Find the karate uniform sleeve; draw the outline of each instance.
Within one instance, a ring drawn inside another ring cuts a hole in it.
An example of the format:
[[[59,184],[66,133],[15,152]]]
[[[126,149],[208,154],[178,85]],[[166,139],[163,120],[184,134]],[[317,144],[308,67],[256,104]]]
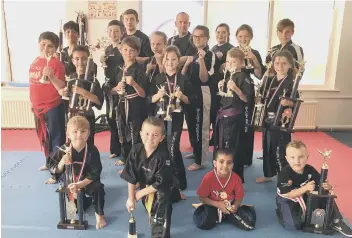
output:
[[[101,104],[100,105],[94,104],[95,107],[99,110],[101,110],[102,106],[104,102],[104,95],[102,89],[98,80],[95,80],[96,84],[95,83],[94,93],[97,97],[99,100]]]
[[[195,92],[194,94],[193,92],[192,85],[190,80],[188,76],[183,76],[184,78],[184,90],[183,94],[188,97],[189,103],[189,104],[193,104],[195,102],[196,98]]]
[[[242,200],[244,196],[244,191],[242,183],[242,181],[238,175],[234,173],[231,175],[234,176],[236,180],[235,185],[235,200]]]
[[[256,57],[260,65],[262,70],[262,74],[264,74],[266,70],[266,68],[263,64],[263,62],[260,54],[257,50],[253,50],[253,53]]]
[[[289,175],[287,170],[283,170],[278,174],[278,178],[277,187],[279,191],[277,191],[281,194],[285,194],[288,193],[294,189],[293,184],[292,186],[293,182],[289,177]]]
[[[246,95],[248,100],[253,97],[255,93],[254,90],[254,86],[249,78],[244,73],[240,76],[242,77],[242,82],[240,88],[241,91]]]
[[[102,166],[101,161],[100,154],[98,150],[94,145],[90,153],[90,158],[87,165],[87,174],[86,178],[93,181],[96,181],[100,179],[101,172],[102,170]]]
[[[210,184],[211,186],[210,177],[210,173],[207,173],[203,178],[201,183],[197,191],[197,194],[199,197],[210,198],[211,194]]]
[[[165,153],[164,156],[159,159],[157,164],[158,168],[154,176],[155,176],[155,181],[151,186],[157,190],[159,190],[160,188],[167,189],[165,188],[170,188],[173,184],[173,172],[171,166],[171,161],[169,155],[168,157],[168,153]]]
[[[136,161],[137,152],[133,146],[126,160],[126,163],[122,173],[120,177],[129,183],[136,185],[136,184],[139,180],[138,179],[138,175]]]
[[[214,52],[210,51],[209,50],[206,54],[205,59],[204,58],[205,62],[205,63],[209,76],[213,76],[213,75],[215,72],[215,65],[217,58]]]
[[[315,182],[315,190],[316,192],[319,188],[320,180],[321,175],[320,174],[313,166],[309,165],[306,165],[310,167],[312,176],[311,180],[314,180]]]

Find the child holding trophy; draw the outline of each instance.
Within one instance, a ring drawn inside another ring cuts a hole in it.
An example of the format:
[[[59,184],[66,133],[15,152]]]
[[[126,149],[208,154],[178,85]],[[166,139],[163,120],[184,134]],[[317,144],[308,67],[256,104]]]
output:
[[[291,141],[286,148],[286,157],[288,164],[281,171],[278,176],[277,189],[277,195],[276,199],[277,207],[276,211],[281,225],[286,229],[299,230],[302,228],[306,210],[307,195],[308,191],[313,193],[319,190],[324,190],[333,193],[333,186],[326,181],[321,182],[321,176],[315,168],[307,163],[308,157],[309,157],[306,145],[301,141]],[[332,207],[332,212],[328,215],[322,208],[320,211],[323,220],[326,219],[325,216],[330,216],[331,221],[330,228],[342,234],[347,237],[352,237],[352,230],[343,222],[343,218],[338,209],[336,202]],[[324,157],[325,160],[328,158],[329,154],[321,153]],[[326,161],[325,161],[322,169],[327,169]],[[320,207],[325,205],[319,204]]]
[[[165,55],[163,60],[165,72],[155,76],[150,86],[149,93],[149,99],[152,104],[158,103],[159,110],[153,114],[166,120],[172,120],[171,138],[172,137],[170,148],[170,156],[175,165],[176,175],[180,183],[180,189],[182,190],[186,189],[187,185],[186,175],[181,152],[180,149],[180,141],[184,119],[184,113],[182,109],[182,105],[189,104],[189,97],[191,88],[187,77],[177,72],[179,61],[181,56],[177,46],[168,46],[165,50]],[[166,121],[165,124],[167,126]]]
[[[120,158],[116,163],[117,166],[124,165],[132,146],[140,141],[139,132],[141,129],[142,123],[147,116],[146,103],[145,98],[148,84],[149,84],[143,68],[136,60],[137,57],[141,48],[140,40],[134,36],[126,36],[121,43],[121,53],[124,60],[124,65],[122,68],[116,67],[115,73],[111,79],[112,93],[118,94],[116,111],[117,119],[116,120],[119,138],[121,145],[121,154]]]
[[[40,55],[36,58],[30,66],[29,73],[29,86],[31,109],[35,116],[36,128],[38,137],[43,148],[46,159],[48,159],[50,153],[56,152],[57,146],[61,146],[65,141],[65,117],[64,106],[60,97],[58,90],[65,87],[65,75],[64,66],[59,59],[52,57],[55,53],[59,45],[59,38],[54,32],[44,32],[40,34],[38,42],[39,44]],[[46,170],[48,166],[44,165],[38,169],[41,170]]]
[[[101,183],[100,178],[102,166],[99,152],[95,145],[89,145],[87,142],[90,132],[90,126],[88,120],[82,116],[74,116],[67,122],[67,135],[70,141],[70,142],[59,147],[55,154],[51,155],[50,166],[50,172],[57,178],[64,176],[66,172],[72,174],[72,180],[67,184],[69,191],[68,196],[70,200],[69,214],[73,210],[77,209],[74,201],[77,197],[77,193],[82,190],[86,194],[83,199],[83,205],[84,209],[88,208],[92,203],[95,210],[96,222],[96,229],[100,229],[107,225],[104,216],[104,196],[105,198],[104,184]],[[73,211],[73,216],[71,222],[74,223],[76,214]],[[73,171],[66,171],[67,168],[71,168]],[[71,165],[69,167],[65,165]]]
[[[224,73],[224,80],[222,80],[218,83],[219,89],[219,95],[222,96],[221,103],[221,107],[217,115],[217,119],[215,131],[216,135],[214,144],[215,148],[229,148],[233,150],[234,156],[234,165],[233,169],[240,177],[244,181],[243,175],[242,144],[240,141],[240,135],[241,135],[245,125],[245,111],[244,109],[249,98],[251,98],[254,93],[254,88],[247,74],[241,71],[244,66],[244,53],[235,47],[227,52],[226,65],[226,69]]]

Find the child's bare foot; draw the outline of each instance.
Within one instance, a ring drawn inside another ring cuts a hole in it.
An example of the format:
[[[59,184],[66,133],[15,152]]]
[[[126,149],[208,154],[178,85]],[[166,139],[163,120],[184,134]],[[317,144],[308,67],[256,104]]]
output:
[[[204,167],[195,163],[192,164],[186,168],[190,171],[195,171],[203,168]]]
[[[180,192],[181,200],[186,200],[187,198],[185,194],[181,193]]]
[[[119,160],[115,162],[116,167],[117,166],[122,166],[126,164],[121,160]]]
[[[103,215],[94,214],[96,215],[96,229],[100,229],[106,226],[107,223],[106,222]]]
[[[268,177],[260,177],[256,178],[256,183],[258,183],[271,182],[272,180],[272,178]]]
[[[47,184],[55,184],[56,182],[56,180],[52,178],[50,178],[44,183]]]
[[[110,154],[109,157],[111,159],[117,157],[117,155],[115,154]]]
[[[41,171],[48,170],[47,166],[45,165],[42,166],[37,170]]]

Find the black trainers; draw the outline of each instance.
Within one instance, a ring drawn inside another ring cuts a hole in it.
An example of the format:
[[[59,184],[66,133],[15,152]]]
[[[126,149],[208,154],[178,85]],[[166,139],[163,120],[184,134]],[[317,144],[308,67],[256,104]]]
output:
[[[333,223],[331,224],[331,228],[347,237],[352,237],[352,229],[346,224],[341,220],[337,223]]]

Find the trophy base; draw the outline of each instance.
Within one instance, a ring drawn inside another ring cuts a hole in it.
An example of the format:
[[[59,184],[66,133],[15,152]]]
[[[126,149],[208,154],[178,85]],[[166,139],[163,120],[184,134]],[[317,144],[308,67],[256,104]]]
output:
[[[177,109],[173,110],[173,112],[180,113],[182,111],[180,109]]]
[[[139,236],[137,234],[131,235],[132,234],[128,234],[127,238],[137,238]]]
[[[272,126],[272,130],[281,131],[290,133],[294,133],[296,131],[292,128],[289,128],[277,126]]]
[[[77,219],[73,225],[71,222],[71,220],[66,220],[63,222],[59,222],[57,225],[57,229],[63,229],[80,230],[86,230],[88,227],[88,221],[84,221],[83,224],[79,224],[78,220]]]
[[[225,97],[230,97],[230,98],[234,97],[233,94],[226,94]]]
[[[320,227],[316,228],[314,224],[310,224],[312,225],[305,226],[301,229],[305,232],[319,234],[329,235],[333,235],[335,231],[332,229],[331,228],[323,229],[323,227]]]
[[[69,101],[69,97],[63,96],[62,95],[62,100],[66,100]]]
[[[161,112],[160,112],[158,110],[157,115],[165,115],[167,113],[163,111]]]

